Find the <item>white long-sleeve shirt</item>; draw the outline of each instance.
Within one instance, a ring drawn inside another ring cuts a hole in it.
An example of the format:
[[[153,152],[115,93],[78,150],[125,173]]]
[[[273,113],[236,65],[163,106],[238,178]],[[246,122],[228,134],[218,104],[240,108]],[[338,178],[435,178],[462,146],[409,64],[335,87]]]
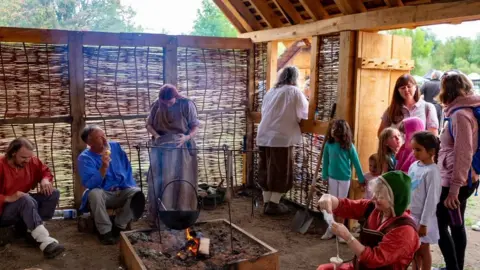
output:
[[[440,198],[441,190],[441,179],[439,167],[435,164],[425,165],[418,161],[417,161],[410,166],[408,175],[409,175],[412,181],[412,194],[410,206],[411,215],[419,221],[419,224],[429,227],[430,226],[437,226],[436,212],[436,208]]]
[[[308,102],[303,93],[297,87],[290,85],[285,85],[279,88],[272,88],[264,95],[261,112],[262,118],[258,128],[256,142],[257,146],[276,147],[287,147],[302,143],[302,137],[299,122],[303,119],[308,119]]]

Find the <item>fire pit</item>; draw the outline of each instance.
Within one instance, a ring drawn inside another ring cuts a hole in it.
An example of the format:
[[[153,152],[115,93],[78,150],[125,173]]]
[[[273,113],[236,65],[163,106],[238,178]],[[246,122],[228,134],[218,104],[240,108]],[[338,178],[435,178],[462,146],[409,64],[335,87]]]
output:
[[[161,230],[161,243],[158,230],[138,230],[127,232],[122,232],[120,245],[122,259],[129,270],[182,269],[260,269],[264,270],[279,269],[279,263],[277,251],[240,228],[234,224],[230,225],[226,220],[221,219],[203,222],[199,222],[185,231]],[[230,233],[232,228],[232,236]]]

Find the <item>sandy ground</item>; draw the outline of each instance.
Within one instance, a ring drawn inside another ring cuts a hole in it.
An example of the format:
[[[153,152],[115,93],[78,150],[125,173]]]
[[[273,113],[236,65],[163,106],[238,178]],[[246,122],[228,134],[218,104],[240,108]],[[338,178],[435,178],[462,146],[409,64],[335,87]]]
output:
[[[289,226],[295,210],[292,208],[292,215],[279,218],[263,216],[260,208],[255,209],[254,217],[251,216],[251,199],[239,197],[232,201],[232,221],[236,224],[279,251],[281,269],[289,270],[296,269],[315,269],[319,264],[327,262],[329,258],[336,255],[335,240],[321,241],[320,237],[325,227],[323,220],[316,219],[307,234],[303,235],[291,232]],[[52,235],[65,245],[67,251],[58,258],[51,260],[45,260],[38,249],[28,246],[23,240],[19,240],[4,248],[0,248],[0,269],[13,269],[39,268],[44,270],[53,269],[80,269],[117,270],[124,269],[119,258],[119,246],[102,246],[94,235],[78,233],[76,221],[51,221],[46,224]],[[475,232],[468,229],[468,236],[469,240],[465,266],[469,269],[480,269],[480,259],[478,252],[480,241],[480,232]],[[228,209],[225,204],[214,210],[201,212],[200,220],[205,220],[221,218],[228,218]],[[473,197],[466,221],[472,223],[480,216],[480,210],[477,206],[480,202],[479,197]],[[442,259],[437,247],[433,247],[434,259],[436,266],[442,266]],[[340,257],[349,259],[353,256],[346,246],[341,245]],[[140,221],[134,224],[134,228],[147,228],[144,222]]]

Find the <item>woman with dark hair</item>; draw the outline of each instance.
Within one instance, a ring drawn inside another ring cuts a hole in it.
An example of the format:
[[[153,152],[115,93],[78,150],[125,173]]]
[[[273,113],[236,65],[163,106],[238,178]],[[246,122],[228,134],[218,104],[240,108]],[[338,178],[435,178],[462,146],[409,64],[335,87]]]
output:
[[[391,102],[389,106],[382,116],[380,126],[378,130],[378,136],[385,128],[393,126],[397,128],[403,119],[410,117],[418,117],[424,122],[426,129],[436,135],[438,134],[439,124],[435,107],[433,104],[426,102],[422,99],[420,99],[420,92],[414,77],[408,74],[404,74],[397,79],[394,89]]]
[[[299,124],[302,119],[307,119],[308,115],[308,102],[298,86],[299,71],[296,67],[290,66],[283,69],[278,76],[277,82],[274,87],[267,92],[264,97],[261,110],[262,118],[257,132],[256,143],[259,148],[259,185],[263,188],[264,210],[264,214],[275,215],[280,215],[288,212],[288,207],[280,203],[281,196],[289,190],[293,184],[293,162],[294,164],[293,146],[302,142],[302,137]]]
[[[453,72],[448,72],[441,78],[441,91],[439,96],[440,100],[445,106],[445,116],[449,119],[449,123],[444,128],[440,137],[440,148],[438,162],[442,180],[442,190],[439,203],[437,207],[437,217],[440,236],[439,245],[445,260],[446,268],[453,270],[463,269],[467,241],[464,223],[464,216],[468,199],[479,185],[478,176],[472,168],[472,160],[478,146],[478,124],[471,108],[480,106],[480,96],[474,95],[472,82],[464,74]]]
[[[200,123],[197,117],[197,113],[195,105],[192,101],[180,95],[174,85],[166,84],[160,89],[159,97],[153,104],[147,120],[147,130],[152,136],[152,143],[153,147],[150,153],[151,169],[149,175],[149,192],[151,221],[155,221],[155,217],[158,205],[156,202],[160,199],[164,207],[170,210],[196,210],[197,170],[197,155],[195,151],[196,146],[194,138]],[[179,181],[169,185],[167,184],[177,180],[184,180],[191,184]],[[163,192],[163,197],[159,197]]]

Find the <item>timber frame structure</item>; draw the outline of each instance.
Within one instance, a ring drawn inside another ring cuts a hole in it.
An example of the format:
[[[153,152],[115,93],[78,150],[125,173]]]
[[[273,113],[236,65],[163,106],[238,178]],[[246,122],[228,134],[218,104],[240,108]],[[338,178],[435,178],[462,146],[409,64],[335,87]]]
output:
[[[337,103],[337,117],[347,120],[352,128],[356,145],[363,162],[376,141],[376,125],[372,123],[378,120],[391,95],[392,84],[399,75],[409,71],[416,65],[411,59],[411,39],[371,33],[378,30],[443,23],[455,23],[480,19],[480,0],[213,0],[241,34],[241,38],[223,38],[126,33],[110,33],[11,28],[0,28],[0,116],[0,147],[4,148],[11,139],[20,136],[27,136],[35,141],[37,155],[56,171],[56,181],[63,185],[61,207],[78,206],[83,192],[76,165],[77,156],[86,147],[80,138],[81,129],[88,123],[103,125],[109,137],[121,142],[135,167],[134,174],[137,180],[148,170],[137,166],[148,161],[148,151],[135,153],[134,144],[147,141],[149,137],[145,129],[145,118],[160,86],[165,83],[176,84],[180,91],[196,102],[200,120],[203,126],[197,142],[201,147],[221,147],[225,142],[233,149],[240,149],[242,143],[247,150],[255,149],[255,133],[261,118],[260,108],[263,96],[273,84],[276,78],[278,62],[277,55],[279,42],[289,41],[291,45],[300,40],[310,40],[310,81],[309,120],[302,121],[303,145],[295,149],[295,185],[287,197],[295,203],[304,204],[306,195],[327,126],[327,116],[333,103]],[[199,154],[199,182],[215,184],[225,178],[225,163],[220,154]],[[258,157],[251,151],[235,155],[235,185],[253,186],[257,175]],[[319,189],[325,192],[325,186],[319,185]],[[352,196],[357,197],[354,187]]]
[[[294,174],[302,174],[295,181],[302,183],[297,188],[295,182],[293,190],[287,196],[296,203],[304,204],[307,190],[313,174],[312,167],[317,163],[316,156],[321,144],[321,134],[325,134],[327,126],[326,116],[333,102],[337,103],[336,117],[344,119],[349,123],[354,134],[354,139],[363,167],[367,167],[368,156],[376,151],[377,139],[376,133],[381,115],[388,105],[395,80],[402,74],[407,73],[414,68],[415,64],[411,57],[411,38],[375,34],[381,30],[407,28],[446,23],[457,24],[467,21],[480,20],[480,1],[474,0],[213,0],[243,38],[249,38],[254,42],[256,50],[263,51],[264,68],[256,68],[256,74],[263,72],[265,84],[256,83],[253,103],[273,85],[276,80],[279,43],[294,44],[301,40],[307,39],[311,41],[309,119],[301,122],[305,143],[318,142],[309,151],[304,147],[300,147],[300,152],[304,151],[303,158],[298,159],[296,154],[296,167],[300,168]],[[260,105],[256,104],[249,115],[252,122],[256,125],[261,121]],[[361,196],[354,180],[350,196],[356,198]],[[325,191],[326,187],[317,184],[318,189]]]
[[[223,143],[240,150],[244,136],[247,132],[246,121],[249,103],[247,89],[253,89],[253,72],[254,46],[250,39],[185,36],[153,34],[84,32],[15,28],[0,28],[0,116],[0,146],[4,151],[10,141],[19,136],[25,136],[34,142],[36,155],[52,169],[55,177],[55,186],[61,193],[60,207],[79,206],[84,189],[81,183],[77,167],[77,157],[86,147],[80,136],[86,124],[97,124],[102,126],[110,139],[120,142],[132,164],[134,177],[144,189],[147,185],[146,176],[149,165],[149,150],[145,147],[139,150],[138,145],[144,144],[150,139],[144,125],[152,103],[157,98],[160,87],[165,83],[175,84],[180,92],[196,103],[198,117],[202,126],[196,138],[198,147],[207,148],[221,148]],[[199,182],[217,184],[226,176],[224,155],[204,151],[198,155],[199,165]],[[243,175],[243,157],[239,150],[234,157],[235,170],[234,175],[235,186],[240,186]],[[247,150],[253,145],[246,145]]]

